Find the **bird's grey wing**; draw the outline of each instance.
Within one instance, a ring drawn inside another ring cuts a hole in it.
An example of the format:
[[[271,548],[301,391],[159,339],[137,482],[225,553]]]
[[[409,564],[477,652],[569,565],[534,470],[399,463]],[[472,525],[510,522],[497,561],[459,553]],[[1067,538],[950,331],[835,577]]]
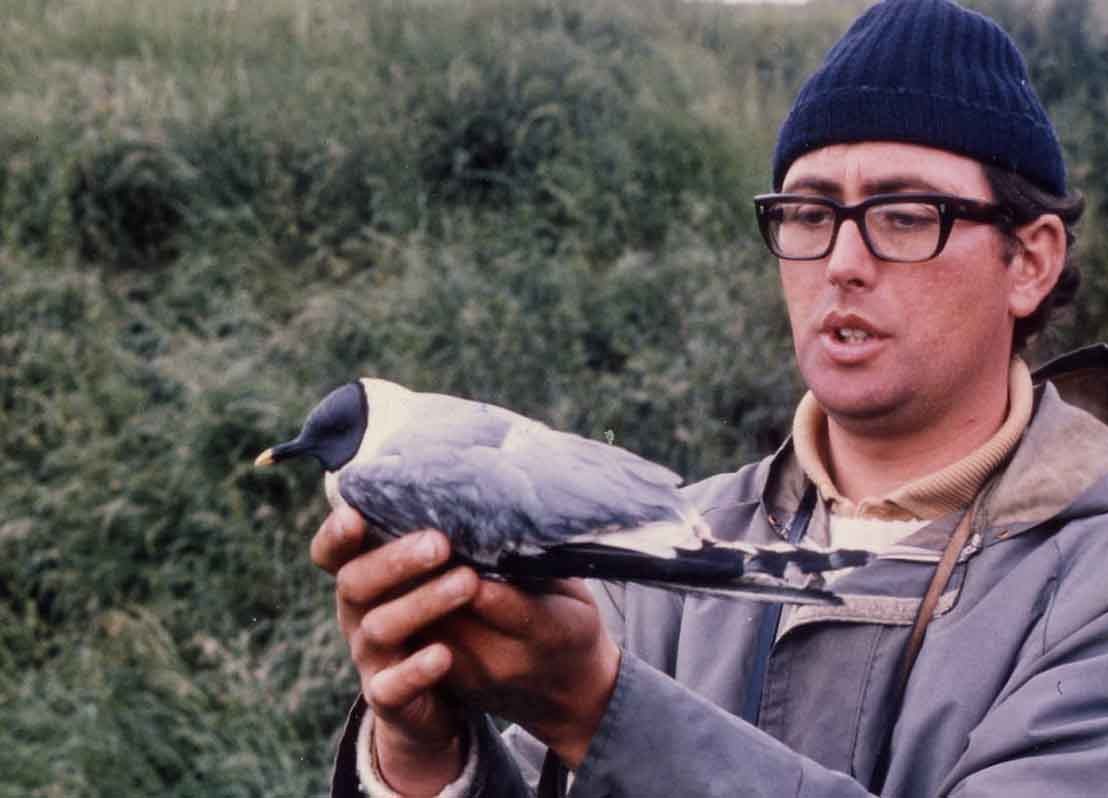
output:
[[[498,406],[434,394],[421,394],[415,413],[420,422],[406,425],[384,444],[381,454],[397,454],[409,462],[423,450],[443,446],[470,452],[463,460],[467,468],[479,466],[487,478],[479,482],[504,502],[518,506],[529,517],[528,541],[544,546],[602,529],[617,531],[656,521],[682,522],[691,509],[677,490],[683,480],[672,471],[616,446],[562,432]],[[434,481],[443,463],[434,461],[423,478]],[[473,447],[488,447],[496,452],[472,451]]]
[[[411,401],[409,421],[382,443],[379,454],[384,455],[410,452],[429,446],[450,446],[462,448],[479,445],[498,448],[513,426],[529,422],[525,417],[498,406],[440,394],[416,394]]]
[[[491,446],[499,446],[502,442],[506,449],[528,458],[534,453],[573,448],[577,457],[610,465],[618,464],[621,469],[648,483],[677,487],[683,480],[673,471],[619,447],[552,429],[543,423],[498,406],[434,393],[420,393],[416,410],[422,420],[421,429],[404,429],[403,444],[422,439],[460,440],[478,437]],[[504,440],[511,431],[511,440]]]
[[[449,536],[457,553],[477,564],[493,564],[502,549],[518,547],[539,536],[534,520],[538,513],[538,498],[527,476],[500,455],[500,447],[515,420],[514,414],[461,399],[444,407],[419,408],[414,421],[394,432],[371,461],[347,465],[339,475],[339,491],[344,499],[374,525],[396,535],[422,528],[438,528]]]
[[[504,458],[523,474],[536,493],[540,515],[535,520],[539,527],[554,533],[549,543],[584,536],[597,536],[650,524],[668,523],[679,527],[696,514],[678,488],[683,480],[675,473],[619,447],[538,426],[514,427],[501,447]]]
[[[652,521],[680,519],[684,500],[676,490],[681,478],[671,472],[617,447],[560,432],[501,408],[432,394],[414,407],[413,419],[384,442],[373,461],[348,465],[340,474],[340,494],[377,526],[398,533],[426,527],[437,527],[450,535],[457,549],[483,562],[501,548],[536,551],[598,528],[619,530]]]
[[[416,410],[420,419],[418,426],[413,424],[403,430],[403,435],[386,442],[385,451],[394,446],[407,448],[421,440],[462,442],[479,440],[486,445],[503,446],[506,453],[516,455],[525,463],[539,462],[543,452],[575,459],[583,463],[618,469],[617,473],[656,486],[677,487],[683,482],[682,478],[670,470],[617,446],[554,430],[541,423],[502,407],[438,394],[419,394]]]

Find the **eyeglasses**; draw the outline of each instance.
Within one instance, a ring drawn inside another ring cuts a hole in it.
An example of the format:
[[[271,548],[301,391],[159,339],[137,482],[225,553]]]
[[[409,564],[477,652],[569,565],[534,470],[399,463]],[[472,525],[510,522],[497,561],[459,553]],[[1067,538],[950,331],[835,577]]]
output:
[[[830,198],[797,194],[765,194],[754,198],[760,231],[769,249],[779,258],[790,260],[815,260],[824,258],[832,251],[843,220],[854,220],[869,251],[880,260],[899,262],[922,262],[937,256],[946,244],[956,218],[996,225],[1012,222],[1011,214],[1000,206],[980,201],[939,194],[876,194],[855,205],[843,205]]]

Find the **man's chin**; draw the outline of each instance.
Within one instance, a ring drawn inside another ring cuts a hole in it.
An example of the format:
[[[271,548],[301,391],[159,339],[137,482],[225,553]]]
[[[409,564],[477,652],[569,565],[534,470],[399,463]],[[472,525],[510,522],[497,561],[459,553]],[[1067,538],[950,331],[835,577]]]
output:
[[[904,398],[873,392],[860,393],[854,394],[842,391],[822,391],[813,386],[813,392],[817,400],[829,418],[840,427],[856,433],[873,434],[882,434],[896,432],[905,427],[911,427],[909,404]]]

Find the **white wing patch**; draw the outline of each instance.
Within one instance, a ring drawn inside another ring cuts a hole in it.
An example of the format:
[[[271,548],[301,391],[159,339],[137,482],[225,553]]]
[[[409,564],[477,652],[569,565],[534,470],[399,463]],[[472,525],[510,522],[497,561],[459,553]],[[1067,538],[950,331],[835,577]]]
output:
[[[705,523],[699,517],[679,522],[655,522],[642,525],[633,529],[611,530],[600,529],[590,533],[573,537],[570,542],[577,543],[592,543],[626,549],[661,558],[672,559],[678,556],[678,550],[693,551],[701,549],[707,537],[704,533],[707,527]]]

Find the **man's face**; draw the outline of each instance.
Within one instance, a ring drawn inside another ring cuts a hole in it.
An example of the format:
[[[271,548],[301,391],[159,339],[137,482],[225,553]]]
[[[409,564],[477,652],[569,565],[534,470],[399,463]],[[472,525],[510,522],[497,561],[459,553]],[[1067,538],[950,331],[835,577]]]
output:
[[[992,226],[957,219],[944,249],[933,259],[915,264],[883,261],[869,253],[854,222],[843,222],[833,251],[818,261],[779,261],[800,373],[826,411],[840,424],[862,432],[900,434],[928,427],[958,407],[961,418],[977,404],[996,403],[998,392],[1006,390],[1014,318],[1010,309],[1011,284],[1003,236]],[[849,205],[874,195],[901,192],[939,193],[986,201],[993,199],[982,167],[974,160],[931,148],[897,143],[868,142],[829,146],[804,155],[793,163],[784,180],[783,191],[829,197]]]

